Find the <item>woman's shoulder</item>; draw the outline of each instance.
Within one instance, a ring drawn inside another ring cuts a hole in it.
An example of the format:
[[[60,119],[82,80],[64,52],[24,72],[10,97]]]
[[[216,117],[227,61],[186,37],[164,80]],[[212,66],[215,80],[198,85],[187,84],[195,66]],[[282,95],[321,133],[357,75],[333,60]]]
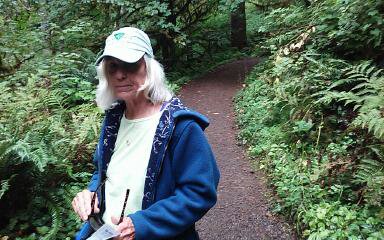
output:
[[[182,122],[184,123],[193,121],[197,123],[202,129],[203,131],[209,124],[209,120],[207,117],[200,113],[184,105],[180,99],[176,97],[173,97],[169,102],[168,109],[175,123],[178,125]]]

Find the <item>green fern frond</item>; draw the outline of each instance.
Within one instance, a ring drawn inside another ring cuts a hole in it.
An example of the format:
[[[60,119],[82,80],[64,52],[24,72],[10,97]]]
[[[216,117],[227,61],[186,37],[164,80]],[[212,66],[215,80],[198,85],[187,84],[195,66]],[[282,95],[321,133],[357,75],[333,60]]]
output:
[[[7,180],[2,180],[0,184],[1,185],[0,188],[0,200],[6,191],[7,192],[9,188],[9,180],[11,179],[5,179]]]
[[[362,97],[366,95],[372,94],[371,95],[376,93],[376,91],[372,89],[367,88],[365,89],[364,89],[360,91],[357,93],[356,94],[357,96]]]
[[[381,202],[384,197],[384,190],[382,187],[384,183],[384,167],[383,163],[373,159],[367,158],[366,159],[362,159],[354,176],[353,182],[360,184],[363,184],[363,192],[365,201],[372,205],[376,206],[380,206]]]
[[[375,124],[372,127],[374,135],[378,137],[376,138],[380,138],[384,137],[384,118],[379,118],[381,119],[376,119],[373,124]]]
[[[355,68],[354,66],[355,71],[358,72],[362,73],[366,73],[367,69],[370,65],[372,63],[368,62],[365,62],[361,64],[356,66]]]
[[[369,148],[380,161],[384,163],[384,146],[382,145],[371,145],[373,146],[369,146]]]
[[[377,175],[382,175],[384,166],[382,163],[376,160],[372,159],[362,159],[359,165],[358,166],[358,170],[355,175],[355,178],[357,182],[361,183],[365,183]]]
[[[61,216],[60,208],[56,205],[58,204],[53,202],[48,202],[47,206],[50,214],[52,217],[52,224],[50,228],[50,231],[47,233],[48,234],[41,239],[46,240],[56,239],[56,236],[59,231],[63,225],[63,220]]]
[[[358,112],[357,117],[353,120],[353,124],[362,128],[366,128],[376,137],[380,139],[384,137],[384,116],[383,112],[384,100],[384,76],[381,75],[383,71],[378,69],[369,62],[364,62],[356,66],[352,66],[344,70],[346,78],[341,79],[333,83],[328,89],[317,94],[317,96],[321,96],[317,101],[317,103],[324,103],[328,104],[333,101],[339,101],[344,103],[344,105],[353,105],[353,110]],[[335,88],[346,85],[346,84],[351,85],[349,91],[336,91]]]
[[[378,70],[371,75],[371,78],[376,78],[380,76],[378,75],[382,75],[383,71],[383,69],[380,69]]]
[[[372,175],[382,170],[384,166],[379,162],[377,160],[369,159],[361,159],[359,167],[360,172],[361,171]]]
[[[363,88],[363,89],[372,88],[368,82],[364,82],[359,84],[358,84],[350,90],[353,91],[355,91],[360,89]]]

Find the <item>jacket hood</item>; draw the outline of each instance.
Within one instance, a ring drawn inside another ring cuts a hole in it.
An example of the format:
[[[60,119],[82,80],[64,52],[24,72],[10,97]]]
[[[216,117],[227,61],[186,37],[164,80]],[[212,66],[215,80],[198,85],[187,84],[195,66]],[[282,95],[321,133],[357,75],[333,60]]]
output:
[[[193,110],[189,109],[182,109],[184,110],[180,110],[176,111],[172,114],[175,119],[175,120],[188,119],[194,120],[195,122],[199,124],[199,125],[202,129],[203,130],[209,126],[209,119],[205,116]]]
[[[200,127],[201,127],[203,131],[209,125],[209,121],[207,117],[195,111],[184,106],[180,99],[176,97],[173,97],[168,101],[168,105],[166,107],[169,111],[174,121],[179,121],[184,119],[188,119],[193,120],[197,123],[198,123]]]

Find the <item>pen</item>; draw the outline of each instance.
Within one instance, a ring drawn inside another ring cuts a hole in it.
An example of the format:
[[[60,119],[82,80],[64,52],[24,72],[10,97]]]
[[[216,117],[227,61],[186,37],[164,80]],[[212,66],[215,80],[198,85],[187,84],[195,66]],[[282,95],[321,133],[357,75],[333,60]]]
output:
[[[120,218],[118,224],[120,224],[123,220],[125,210],[129,194],[130,190],[128,189],[127,189],[125,198],[123,207]]]

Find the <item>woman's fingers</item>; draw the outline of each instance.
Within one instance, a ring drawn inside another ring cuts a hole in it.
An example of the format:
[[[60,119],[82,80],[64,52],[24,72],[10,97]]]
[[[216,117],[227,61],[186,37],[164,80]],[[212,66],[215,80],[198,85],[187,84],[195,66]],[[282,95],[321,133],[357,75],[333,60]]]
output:
[[[92,193],[88,190],[83,190],[83,212],[86,218],[88,218],[89,217],[87,216],[91,214],[91,205]]]
[[[80,207],[80,196],[78,196],[82,193],[77,193],[75,197],[72,202],[72,204],[74,211],[78,214],[81,219],[82,219],[82,213]]]
[[[87,220],[89,215],[91,214],[91,204],[93,193],[88,190],[82,190],[84,191],[78,193],[75,197],[72,202],[72,206],[74,210],[79,216],[82,220]],[[95,205],[94,209],[95,213],[99,212],[98,203],[97,197],[96,195]]]
[[[111,219],[112,223],[116,225],[118,225],[119,219],[119,218],[112,216]]]
[[[76,198],[77,199],[78,213],[80,217],[82,220],[86,220],[87,219],[85,211],[85,207],[84,204],[85,206],[83,195],[82,193],[79,193]]]
[[[118,224],[117,229],[120,233],[120,235],[118,239],[131,240],[131,239],[133,240],[135,235],[135,229],[132,220],[128,217],[124,217],[122,222],[119,224],[118,225],[119,219],[120,218],[112,217],[111,219],[113,224]]]
[[[124,239],[134,239],[133,236],[134,238],[134,233],[133,228],[130,228],[125,230],[123,231],[122,231],[120,236]]]
[[[77,199],[78,197],[79,207],[80,213],[82,220],[87,220],[88,218],[88,206],[86,205],[90,205],[90,201],[88,201],[88,196],[87,191],[90,192],[87,190],[83,190],[82,192],[78,194]]]

